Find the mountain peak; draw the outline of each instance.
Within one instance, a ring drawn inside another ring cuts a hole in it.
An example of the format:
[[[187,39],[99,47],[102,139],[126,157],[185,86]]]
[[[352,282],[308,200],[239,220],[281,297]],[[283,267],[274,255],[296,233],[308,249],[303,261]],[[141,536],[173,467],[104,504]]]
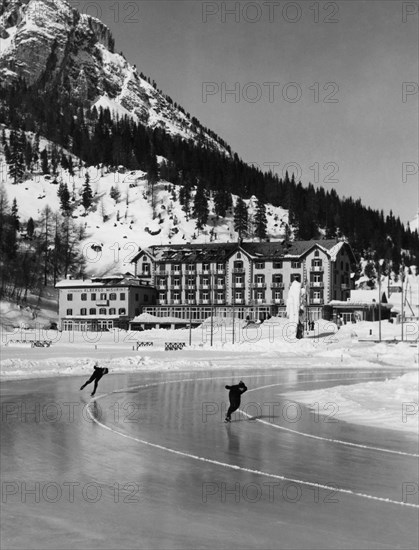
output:
[[[123,114],[148,127],[161,129],[167,133],[181,137],[220,151],[225,154],[230,154],[228,147],[212,133],[205,131],[196,119],[192,119],[167,96],[160,92],[137,71],[136,67],[129,64],[122,54],[114,53],[114,41],[110,29],[98,19],[89,15],[81,14],[64,0],[5,0],[0,15],[0,81],[6,86],[22,78],[29,84],[57,90],[63,94],[74,96],[86,106],[105,106],[108,100],[116,109],[109,108],[118,116]]]

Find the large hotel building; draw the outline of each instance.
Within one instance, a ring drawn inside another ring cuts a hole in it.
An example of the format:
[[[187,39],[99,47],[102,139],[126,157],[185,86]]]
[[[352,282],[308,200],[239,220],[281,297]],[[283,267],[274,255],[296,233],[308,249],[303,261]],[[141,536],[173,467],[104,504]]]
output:
[[[254,243],[249,242],[172,245],[163,245],[140,249],[132,261],[134,274],[88,280],[65,280],[55,285],[60,289],[59,312],[61,328],[65,330],[106,330],[113,327],[127,327],[129,322],[133,329],[138,318],[139,325],[144,313],[148,314],[147,318],[176,319],[198,323],[213,315],[224,317],[232,316],[263,320],[274,315],[285,316],[288,291],[292,281],[299,280],[306,290],[306,310],[308,319],[315,320],[322,316],[324,307],[332,301],[344,301],[349,298],[351,275],[356,260],[350,246],[346,241],[326,240],[307,241]]]

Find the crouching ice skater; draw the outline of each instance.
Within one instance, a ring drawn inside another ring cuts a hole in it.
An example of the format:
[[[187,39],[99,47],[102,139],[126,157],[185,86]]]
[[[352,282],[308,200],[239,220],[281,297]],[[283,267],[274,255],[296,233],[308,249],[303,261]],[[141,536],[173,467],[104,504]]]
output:
[[[239,408],[241,400],[241,395],[248,390],[243,381],[242,380],[236,385],[226,385],[225,388],[229,390],[229,397],[230,405],[226,415],[225,422],[231,422],[231,414]]]
[[[109,372],[109,368],[103,368],[97,367],[98,363],[96,362],[94,366],[94,371],[89,380],[86,381],[80,388],[80,390],[83,390],[85,386],[91,383],[92,382],[94,382],[94,386],[93,391],[90,396],[94,396],[97,389],[98,383],[101,378]]]

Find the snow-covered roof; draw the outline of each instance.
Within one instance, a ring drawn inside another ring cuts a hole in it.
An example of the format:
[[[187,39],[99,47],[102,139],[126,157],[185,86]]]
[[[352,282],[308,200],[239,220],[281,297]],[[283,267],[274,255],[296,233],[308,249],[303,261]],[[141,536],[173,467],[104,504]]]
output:
[[[148,283],[136,278],[128,278],[117,276],[112,277],[103,277],[91,279],[67,279],[60,281],[56,284],[56,288],[91,288],[93,287],[98,288],[119,286],[124,287],[130,286],[141,287],[149,286]]]
[[[369,304],[378,303],[380,300],[379,289],[373,289],[369,290],[350,290],[350,302],[362,303]],[[387,303],[387,298],[385,290],[381,289],[381,303]]]
[[[147,313],[142,313],[131,320],[130,323],[173,323],[184,324],[188,322],[188,319],[183,319],[176,317],[170,316],[160,317]]]

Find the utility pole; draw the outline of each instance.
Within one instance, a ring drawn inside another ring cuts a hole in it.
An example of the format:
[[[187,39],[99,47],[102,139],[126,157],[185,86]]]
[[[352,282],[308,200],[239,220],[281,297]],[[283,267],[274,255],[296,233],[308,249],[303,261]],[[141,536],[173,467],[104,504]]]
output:
[[[379,323],[379,342],[381,342],[381,269],[383,262],[383,260],[379,260],[378,265],[378,292],[379,294],[378,298],[379,302],[378,303]]]
[[[191,307],[189,307],[189,346],[191,346],[192,332],[192,324]]]
[[[211,338],[210,342],[211,348],[213,345],[213,306],[211,306]]]
[[[405,340],[404,339],[404,335],[403,332],[404,332],[403,328],[404,318],[404,294],[403,290],[404,274],[404,266],[403,269],[401,276],[401,341]]]
[[[236,343],[235,342],[235,336],[234,332],[235,326],[235,309],[233,304],[232,311],[232,344]]]

